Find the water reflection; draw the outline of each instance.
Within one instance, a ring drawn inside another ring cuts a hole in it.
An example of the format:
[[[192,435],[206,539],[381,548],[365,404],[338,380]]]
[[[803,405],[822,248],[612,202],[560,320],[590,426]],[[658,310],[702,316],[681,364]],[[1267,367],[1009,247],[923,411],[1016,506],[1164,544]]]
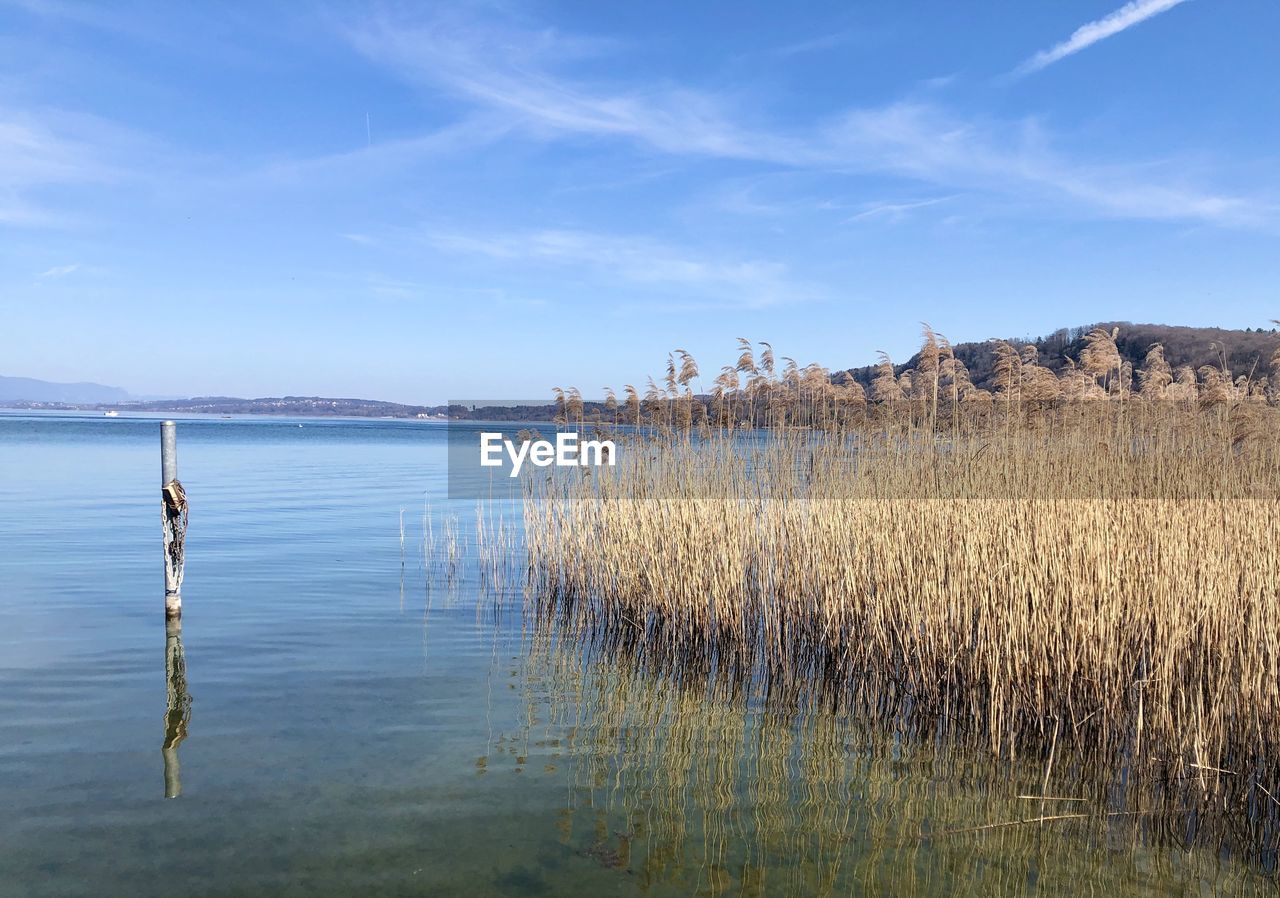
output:
[[[165,666],[167,689],[167,708],[165,718],[165,731],[162,749],[164,768],[165,798],[175,798],[181,795],[181,783],[178,747],[187,737],[191,711],[192,698],[187,689],[187,675],[185,657],[181,636],[181,617],[171,617],[166,620]]]
[[[621,650],[615,642],[603,654],[539,626],[532,639],[523,678],[524,728],[520,734],[503,734],[481,766],[489,769],[513,756],[516,770],[567,779],[566,799],[551,823],[582,865],[623,878],[647,894],[742,895],[939,894],[1265,894],[1274,888],[1274,851],[1237,860],[1231,838],[1209,839],[1189,825],[1185,809],[1155,790],[1130,791],[1094,777],[1079,760],[1011,759],[943,736],[892,726],[794,694],[753,695],[735,678],[658,663],[654,657]]]

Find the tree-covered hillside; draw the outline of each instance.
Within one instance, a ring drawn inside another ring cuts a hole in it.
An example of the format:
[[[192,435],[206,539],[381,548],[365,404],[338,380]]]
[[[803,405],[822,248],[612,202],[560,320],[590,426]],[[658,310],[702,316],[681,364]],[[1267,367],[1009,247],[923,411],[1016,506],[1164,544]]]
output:
[[[1057,373],[1068,364],[1067,359],[1078,362],[1086,344],[1084,336],[1097,327],[1120,330],[1115,344],[1124,362],[1140,367],[1151,344],[1162,343],[1167,363],[1174,369],[1187,365],[1198,371],[1205,364],[1219,369],[1225,362],[1233,377],[1266,375],[1269,360],[1280,345],[1280,331],[1275,328],[1235,330],[1121,322],[1100,322],[1082,327],[1060,329],[1045,338],[1006,340],[1017,349],[1033,343],[1039,351],[1039,364]],[[954,355],[964,363],[975,387],[992,389],[996,357],[992,345],[985,341],[954,344]],[[877,366],[867,365],[847,372],[866,387],[870,387],[877,373]],[[894,361],[897,372],[918,367],[919,354],[908,359]]]

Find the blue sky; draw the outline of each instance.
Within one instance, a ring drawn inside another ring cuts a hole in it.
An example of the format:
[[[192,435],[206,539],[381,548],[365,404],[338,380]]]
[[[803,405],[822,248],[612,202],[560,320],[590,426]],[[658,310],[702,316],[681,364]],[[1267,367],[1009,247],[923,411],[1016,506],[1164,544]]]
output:
[[[837,368],[870,362],[879,348],[905,360],[924,319],[954,340],[1031,335],[1105,319],[1248,327],[1280,317],[1279,5],[1272,0],[1162,0],[1053,2],[412,4],[78,3],[67,0],[0,0],[0,374],[111,383],[141,394],[345,395],[426,403],[452,397],[544,396],[553,385],[579,385],[587,394],[659,373],[669,349],[691,350],[708,374],[732,359],[735,336],[772,341],[779,353]]]

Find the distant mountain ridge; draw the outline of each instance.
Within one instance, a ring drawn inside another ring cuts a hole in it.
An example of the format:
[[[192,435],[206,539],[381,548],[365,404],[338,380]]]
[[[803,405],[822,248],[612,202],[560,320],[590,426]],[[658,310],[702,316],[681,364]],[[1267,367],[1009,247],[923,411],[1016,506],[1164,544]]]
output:
[[[1073,328],[1062,328],[1047,336],[1030,339],[1007,339],[1008,343],[1018,348],[1034,344],[1039,351],[1039,364],[1057,373],[1068,364],[1067,359],[1077,361],[1085,343],[1084,336],[1095,328],[1120,329],[1116,345],[1123,361],[1139,368],[1152,344],[1162,343],[1168,364],[1175,369],[1186,364],[1197,370],[1206,364],[1220,369],[1224,361],[1234,377],[1245,376],[1260,377],[1266,374],[1269,359],[1280,344],[1280,329],[1251,329],[1241,330],[1109,321]],[[993,389],[995,356],[990,341],[957,343],[953,345],[954,355],[964,363],[975,386],[985,389]],[[865,387],[869,388],[877,373],[875,364],[844,370]],[[894,360],[897,373],[917,367],[920,358],[918,353],[900,363]]]
[[[70,383],[58,383],[23,377],[0,376],[0,402],[101,403],[129,401],[130,394],[121,388],[88,382]]]

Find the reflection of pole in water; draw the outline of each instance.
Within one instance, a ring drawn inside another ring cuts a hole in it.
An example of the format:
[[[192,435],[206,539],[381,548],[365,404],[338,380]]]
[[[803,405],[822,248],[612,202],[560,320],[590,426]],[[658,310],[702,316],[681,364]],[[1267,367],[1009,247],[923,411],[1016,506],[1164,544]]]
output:
[[[181,637],[181,618],[172,618],[166,622],[166,643],[165,662],[167,686],[167,709],[165,719],[165,732],[162,748],[164,764],[165,798],[177,798],[181,793],[181,786],[178,747],[187,736],[192,700],[187,690],[187,682],[185,658]]]

